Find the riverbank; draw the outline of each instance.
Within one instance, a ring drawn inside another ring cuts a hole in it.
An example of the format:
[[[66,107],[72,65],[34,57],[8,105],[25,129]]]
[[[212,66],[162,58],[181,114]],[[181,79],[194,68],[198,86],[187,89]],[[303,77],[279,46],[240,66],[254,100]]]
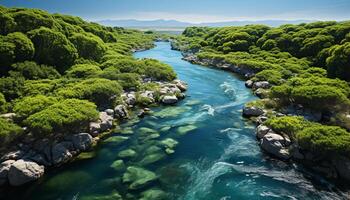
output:
[[[250,89],[262,100],[254,102],[248,102],[242,110],[242,115],[256,123],[256,137],[262,150],[275,158],[287,161],[290,160],[300,163],[327,178],[332,179],[337,179],[350,180],[350,159],[341,155],[333,157],[329,157],[328,155],[321,152],[316,153],[303,149],[298,143],[294,137],[287,133],[267,125],[268,119],[279,118],[281,122],[285,116],[286,120],[290,116],[300,116],[307,120],[314,122],[319,122],[322,118],[322,113],[319,111],[312,110],[299,105],[291,105],[287,107],[278,108],[274,107],[274,100],[269,98],[268,89],[274,85],[266,81],[255,81],[251,79],[258,72],[246,66],[237,66],[224,61],[223,59],[198,58],[196,54],[183,52],[183,59],[192,63],[216,68],[240,75],[242,77],[246,80],[245,86]],[[291,123],[290,126],[296,126],[299,124],[295,124],[286,121],[285,123]],[[180,49],[175,47],[173,46],[174,49]]]
[[[172,82],[156,82],[145,78],[144,83],[153,84],[156,89],[152,90],[147,90],[135,92],[135,91],[124,92],[121,96],[122,102],[113,108],[109,108],[99,113],[99,119],[89,123],[89,133],[78,133],[67,136],[66,134],[58,135],[53,139],[46,138],[36,140],[29,136],[21,141],[15,146],[11,146],[6,153],[2,154],[0,160],[0,185],[3,186],[7,184],[14,186],[19,186],[39,179],[44,175],[46,171],[75,160],[79,158],[80,153],[92,151],[104,137],[114,131],[115,126],[118,126],[119,122],[128,120],[130,110],[138,111],[137,116],[141,118],[148,114],[150,110],[147,106],[155,106],[160,104],[167,105],[171,105],[186,97],[184,93],[187,89],[187,84],[179,80],[175,80]],[[4,115],[14,117],[17,113],[10,113]]]

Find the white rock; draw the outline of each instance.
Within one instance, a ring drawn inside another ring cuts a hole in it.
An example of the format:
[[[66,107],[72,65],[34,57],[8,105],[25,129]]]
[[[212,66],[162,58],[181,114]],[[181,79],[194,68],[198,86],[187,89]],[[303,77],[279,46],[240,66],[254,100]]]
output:
[[[262,149],[271,154],[279,158],[284,159],[289,159],[291,156],[288,149],[284,147],[285,139],[280,135],[276,134],[272,132],[269,132],[263,137],[260,144]]]
[[[23,185],[24,184],[28,182],[36,180],[43,176],[44,172],[44,166],[41,166],[34,162],[30,161],[22,160],[22,159],[17,161],[12,164],[8,173],[8,177],[10,185],[15,186]]]
[[[12,164],[17,161],[13,160],[7,160],[3,162],[0,165],[0,186],[4,184],[8,181],[8,173]]]
[[[269,132],[270,128],[264,125],[259,125],[256,129],[256,136],[259,140],[261,139]]]
[[[264,88],[262,89],[267,89],[271,87],[271,86],[268,81],[257,81],[259,82],[254,82],[253,87],[253,89]]]
[[[167,95],[168,96],[164,96],[162,100],[162,103],[166,104],[170,105],[168,104],[173,104],[178,102],[178,100],[176,96],[174,95],[171,96]]]
[[[248,88],[252,88],[254,82],[252,80],[248,80],[245,82],[245,86]]]

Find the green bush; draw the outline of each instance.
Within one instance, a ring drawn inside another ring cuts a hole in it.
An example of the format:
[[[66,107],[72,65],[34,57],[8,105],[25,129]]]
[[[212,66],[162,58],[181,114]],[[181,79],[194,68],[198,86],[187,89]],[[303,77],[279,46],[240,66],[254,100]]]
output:
[[[349,103],[349,101],[346,96],[342,93],[342,91],[337,88],[329,86],[300,86],[302,87],[297,87],[293,88],[291,95],[295,102],[318,110],[329,110],[333,108],[334,106],[338,106],[343,108],[348,107]]]
[[[93,60],[95,61],[99,61],[105,53],[107,49],[107,48],[102,40],[98,37],[90,33],[88,34],[76,33],[68,39],[74,44],[74,45],[78,51],[80,57]]]
[[[336,126],[315,125],[315,126],[308,127],[297,133],[297,137],[298,143],[301,147],[307,150],[317,153],[326,153],[335,155],[338,154],[342,154],[349,157],[350,149],[350,134],[346,130]]]
[[[270,127],[274,130],[278,132],[282,132],[287,134],[291,137],[294,138],[296,133],[299,131],[312,124],[313,123],[309,122],[302,117],[298,116],[284,116],[282,117],[276,117],[268,119],[265,123],[266,125]]]
[[[6,101],[5,97],[1,92],[0,94],[0,113],[4,113],[2,112],[6,111]]]
[[[98,75],[103,71],[98,66],[91,64],[78,64],[71,67],[71,68],[66,71],[66,73],[67,77],[76,78],[87,78],[98,77]]]
[[[58,71],[62,73],[70,66],[71,66],[78,57],[77,51],[73,44],[61,33],[44,27],[33,30],[28,33],[30,38],[34,44],[35,48],[35,61],[39,63],[48,64],[46,65],[56,66]]]
[[[258,73],[254,76],[254,80],[259,81],[267,81],[272,84],[278,85],[281,84],[282,76],[282,75],[279,71],[275,70],[264,70]]]
[[[2,77],[4,78],[0,78],[0,91],[2,92],[6,99],[8,101],[12,100],[21,96],[23,92],[24,78],[22,77]]]
[[[34,46],[30,39],[24,34],[20,32],[14,32],[16,33],[12,33],[8,34],[5,38],[5,41],[9,42],[15,45],[15,50],[14,48],[15,56],[15,61],[18,62],[27,60],[31,60],[33,58],[34,54],[35,51]]]
[[[22,99],[17,100],[13,108],[13,110],[16,114],[16,118],[17,117],[22,120],[25,119],[31,115],[45,109],[55,103],[57,103],[57,99],[56,99],[52,97],[48,97],[41,95],[36,95],[38,96],[33,96],[25,97]]]
[[[28,127],[34,134],[38,136],[42,136],[51,135],[56,133],[71,134],[77,133],[83,131],[87,131],[89,122],[96,120],[98,116],[98,113],[94,104],[85,100],[71,99],[67,99],[54,104],[41,111],[34,114],[28,117],[25,121],[25,123]]]
[[[23,134],[23,129],[17,125],[13,123],[6,120],[7,119],[0,118],[0,148],[6,148],[6,145],[8,145],[11,143]]]
[[[22,76],[26,79],[34,80],[43,79],[55,79],[60,77],[60,75],[54,67],[43,65],[39,65],[36,63],[32,61],[25,61],[25,62],[13,64],[12,66],[13,70],[9,73],[11,74],[11,72],[15,74],[12,76],[18,75]]]
[[[111,80],[116,80],[123,88],[124,89],[128,90],[132,89],[134,90],[139,88],[141,84],[141,76],[135,73],[118,73],[118,71],[115,72],[114,70],[107,70],[111,68],[106,68],[108,69],[103,70],[102,75],[101,73],[100,77],[105,78]],[[116,73],[113,73],[114,72]]]
[[[57,95],[65,98],[69,98],[86,99],[95,103],[99,106],[102,105],[110,105],[113,103],[111,98],[114,96],[118,96],[121,94],[122,88],[118,83],[118,82],[106,79],[98,78],[91,78],[93,79],[88,79],[78,82],[69,84],[65,87],[61,88],[56,91]]]

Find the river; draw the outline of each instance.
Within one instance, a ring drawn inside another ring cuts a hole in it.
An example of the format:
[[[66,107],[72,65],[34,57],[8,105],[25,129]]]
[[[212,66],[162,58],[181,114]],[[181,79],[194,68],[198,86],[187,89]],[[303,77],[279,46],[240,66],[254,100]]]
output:
[[[175,106],[159,107],[153,109],[154,113],[140,120],[134,119],[120,126],[129,139],[123,143],[111,139],[103,142],[95,152],[97,156],[92,159],[74,162],[61,168],[53,170],[41,180],[29,186],[11,190],[5,195],[6,199],[58,199],[62,200],[81,199],[97,199],[102,195],[107,195],[116,191],[124,196],[138,196],[142,191],[128,191],[121,180],[123,172],[117,172],[109,166],[118,158],[118,152],[127,148],[135,150],[138,156],[132,160],[124,162],[127,166],[134,165],[140,165],[149,152],[163,158],[156,162],[144,164],[143,168],[155,172],[159,179],[149,187],[160,189],[168,194],[167,199],[194,200],[270,199],[346,199],[346,197],[331,184],[319,177],[313,175],[294,163],[287,163],[272,159],[262,153],[255,138],[254,125],[241,117],[241,109],[246,102],[256,99],[250,90],[245,88],[243,80],[236,76],[227,72],[192,64],[182,60],[181,52],[170,50],[170,44],[165,42],[157,42],[155,48],[133,54],[138,58],[154,58],[171,65],[178,75],[178,78],[187,82],[189,86],[186,98]],[[178,145],[174,148],[175,152],[169,155],[164,153],[159,147],[159,142],[167,138],[171,138],[178,141]],[[147,128],[158,131],[160,136],[145,140],[140,140],[140,131]]]

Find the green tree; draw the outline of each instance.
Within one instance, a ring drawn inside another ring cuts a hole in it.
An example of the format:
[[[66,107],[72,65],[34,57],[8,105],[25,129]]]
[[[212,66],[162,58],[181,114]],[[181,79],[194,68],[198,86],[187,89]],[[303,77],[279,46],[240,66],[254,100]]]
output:
[[[103,41],[98,37],[90,33],[89,34],[75,33],[69,38],[70,40],[74,45],[78,51],[79,55],[80,56],[84,58],[89,59],[96,61],[100,61],[100,60],[105,53],[107,49],[107,48]]]
[[[43,27],[39,28],[29,32],[29,36],[34,44],[35,48],[35,60],[39,63],[48,64],[46,65],[56,66],[58,71],[62,73],[69,67],[74,63],[74,61],[78,56],[77,51],[74,46],[62,33]]]

